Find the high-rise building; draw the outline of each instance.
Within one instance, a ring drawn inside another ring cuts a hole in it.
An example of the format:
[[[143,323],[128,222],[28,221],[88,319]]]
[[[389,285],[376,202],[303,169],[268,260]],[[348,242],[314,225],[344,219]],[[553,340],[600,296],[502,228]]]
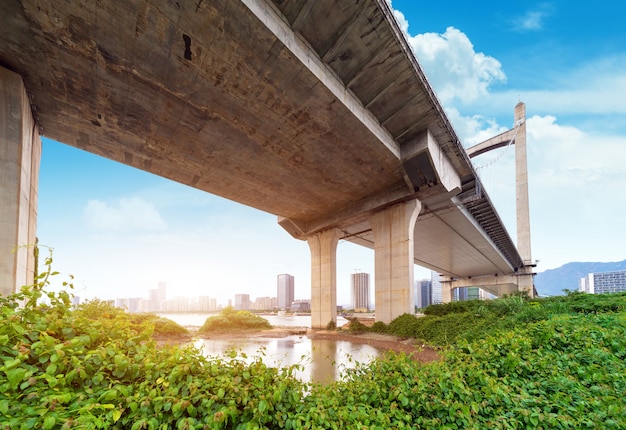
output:
[[[237,310],[249,310],[250,308],[250,298],[249,294],[235,294],[235,304],[234,309]]]
[[[442,292],[441,275],[434,271],[431,271],[431,294],[432,300],[431,304],[438,304],[442,303]]]
[[[157,288],[149,290],[149,299],[150,303],[149,310],[153,312],[158,312],[163,310],[164,304],[166,300],[166,282],[159,282]]]
[[[367,311],[369,310],[369,283],[370,277],[368,273],[357,272],[351,275],[351,279],[352,289],[351,288],[352,305],[354,310]]]
[[[432,280],[423,279],[415,282],[416,287],[415,294],[415,307],[418,309],[424,309],[432,304]]]
[[[266,297],[258,297],[255,301],[253,307],[256,310],[270,310],[274,307],[275,307],[276,298],[270,297],[264,296]]]
[[[453,301],[483,300],[490,298],[490,296],[479,287],[462,287],[458,288],[455,288],[453,292]]]
[[[278,306],[279,310],[290,310],[291,304],[294,300],[294,276],[287,274],[280,274],[277,278],[277,292]]]
[[[589,273],[586,277],[580,279],[579,284],[579,291],[591,294],[598,294],[624,292],[626,291],[626,271],[614,271],[612,272]]]
[[[297,300],[293,302],[292,301],[291,309],[295,314],[295,312],[304,313],[310,313],[311,309],[310,304],[310,300]]]

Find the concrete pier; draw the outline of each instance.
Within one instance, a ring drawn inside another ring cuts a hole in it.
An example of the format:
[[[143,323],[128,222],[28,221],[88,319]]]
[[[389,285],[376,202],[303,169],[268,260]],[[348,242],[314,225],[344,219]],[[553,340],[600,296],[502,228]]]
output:
[[[405,313],[414,313],[414,233],[415,223],[422,206],[420,201],[413,200],[408,202],[396,205],[374,214],[370,219],[375,241],[374,245],[375,255],[375,279],[376,321],[389,323],[397,317]]]
[[[32,284],[35,264],[34,245],[36,240],[37,196],[39,168],[41,156],[41,142],[37,126],[32,114],[30,104],[20,75],[0,67],[0,294],[7,295],[17,291],[22,285]]]
[[[341,231],[337,229],[331,229],[319,233],[307,239],[311,253],[311,324],[313,329],[324,329],[331,321],[336,323],[337,315],[336,284],[336,252],[339,239],[341,236]]]

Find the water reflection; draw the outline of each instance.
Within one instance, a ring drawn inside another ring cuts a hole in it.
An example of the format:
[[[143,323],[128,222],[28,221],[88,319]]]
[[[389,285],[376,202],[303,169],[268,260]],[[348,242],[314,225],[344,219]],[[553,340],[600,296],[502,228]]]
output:
[[[368,362],[377,357],[382,356],[383,351],[370,345],[356,344],[345,341],[339,341],[324,339],[310,339],[305,336],[289,336],[282,338],[261,338],[220,340],[200,339],[195,342],[195,346],[203,351],[206,356],[225,356],[226,352],[234,350],[244,353],[248,358],[241,358],[247,362],[252,362],[255,357],[261,356],[264,363],[272,367],[283,367],[295,364],[300,365],[300,369],[295,374],[300,380],[326,384],[339,379],[343,370],[347,368],[353,368],[357,362]]]
[[[314,382],[325,383],[329,383],[339,379],[340,375],[338,373],[336,356],[337,358],[337,342],[319,339],[311,339],[311,357],[310,380]]]

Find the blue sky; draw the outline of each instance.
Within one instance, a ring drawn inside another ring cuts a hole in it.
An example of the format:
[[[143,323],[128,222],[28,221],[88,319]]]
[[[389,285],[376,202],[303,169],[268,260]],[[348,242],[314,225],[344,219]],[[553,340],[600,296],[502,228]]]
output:
[[[617,261],[625,259],[626,129],[626,32],[623,27],[624,6],[617,2],[521,2],[481,1],[479,7],[469,7],[467,2],[423,2],[392,0],[396,16],[463,143],[468,147],[512,127],[514,106],[520,100],[526,103],[529,164],[532,251],[540,272],[573,261]],[[276,217],[45,139],[40,176],[38,232],[40,243],[54,248],[55,269],[61,272],[59,283],[72,273],[77,294],[84,298],[143,297],[162,280],[168,283],[168,296],[210,295],[223,304],[237,293],[248,293],[253,297],[276,295],[276,275],[287,272],[295,276],[296,299],[310,296],[310,258],[307,243],[293,239],[276,224]],[[511,233],[515,236],[513,148],[482,156],[475,160],[486,187]],[[338,303],[349,303],[349,276],[356,270],[373,273],[373,252],[348,243],[340,243],[338,253]],[[428,277],[430,272],[416,267],[416,278]]]

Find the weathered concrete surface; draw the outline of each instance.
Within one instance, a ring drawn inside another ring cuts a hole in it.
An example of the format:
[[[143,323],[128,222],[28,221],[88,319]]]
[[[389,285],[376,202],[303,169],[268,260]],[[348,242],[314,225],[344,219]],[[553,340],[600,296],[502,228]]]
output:
[[[311,328],[318,329],[326,328],[330,322],[336,322],[337,312],[336,287],[336,251],[339,240],[341,236],[341,231],[337,229],[331,229],[316,234],[308,238],[308,242],[311,254]]]
[[[20,76],[0,67],[0,295],[8,295],[14,292],[16,287],[32,284],[35,263],[34,248],[36,237],[37,203],[37,192],[39,168],[41,153],[41,143],[37,129],[31,113],[30,104]]]
[[[452,276],[472,276],[488,273],[510,273],[522,261],[486,195],[476,193],[478,180],[466,154],[394,20],[386,0],[242,0],[182,1],[138,0],[76,3],[35,0],[6,0],[0,3],[0,64],[22,75],[43,135],[77,147],[274,214],[293,236],[303,239],[337,227],[344,238],[373,248],[373,234],[367,218],[384,208],[418,198],[424,204],[415,231],[414,262]],[[406,151],[427,132],[438,145],[435,159],[430,151]],[[461,189],[449,186],[458,179]]]
[[[393,206],[375,214],[370,219],[375,239],[375,280],[376,320],[388,323],[404,313],[413,314],[415,305],[414,294],[414,232],[416,220],[421,209],[421,202],[414,200]]]

